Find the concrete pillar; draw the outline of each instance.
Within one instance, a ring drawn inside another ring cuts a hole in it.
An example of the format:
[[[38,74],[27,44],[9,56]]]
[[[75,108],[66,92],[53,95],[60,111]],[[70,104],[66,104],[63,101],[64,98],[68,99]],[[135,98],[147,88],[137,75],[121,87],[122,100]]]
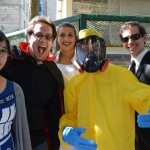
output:
[[[73,12],[72,13],[73,9],[72,7],[73,3],[72,5],[73,1],[74,0],[57,0],[57,17],[55,18],[60,19],[65,18],[71,16],[72,16]]]
[[[47,12],[46,15],[47,15],[54,21],[58,18],[56,16],[57,8],[56,10],[57,2],[56,0],[47,0],[47,5],[46,3],[47,10],[46,8]]]

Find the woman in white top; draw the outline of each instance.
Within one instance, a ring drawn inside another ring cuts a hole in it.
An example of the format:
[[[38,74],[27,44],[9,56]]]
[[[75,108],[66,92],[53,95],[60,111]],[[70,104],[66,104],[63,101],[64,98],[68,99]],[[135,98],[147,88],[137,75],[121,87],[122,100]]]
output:
[[[64,79],[65,86],[67,83],[70,79],[73,76],[78,72],[74,65],[73,66],[72,60],[76,59],[75,58],[75,48],[76,42],[78,38],[75,26],[72,24],[68,22],[65,22],[61,24],[57,27],[57,31],[56,44],[57,46],[56,59],[55,61],[58,67],[61,71],[63,75]]]

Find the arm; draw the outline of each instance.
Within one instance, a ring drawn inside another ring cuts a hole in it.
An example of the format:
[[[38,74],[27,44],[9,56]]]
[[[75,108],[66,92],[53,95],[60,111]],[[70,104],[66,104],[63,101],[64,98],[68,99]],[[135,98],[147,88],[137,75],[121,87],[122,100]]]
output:
[[[125,70],[121,76],[123,76],[122,82],[121,80],[119,81],[123,83],[122,84],[123,99],[135,110],[140,114],[145,114],[150,105],[150,89],[149,85],[144,84],[139,82],[135,76],[130,72],[127,70]]]
[[[16,99],[16,115],[13,125],[13,133],[15,142],[16,150],[31,150],[31,145],[29,129],[27,119],[27,117],[25,103],[24,95],[22,90],[18,84],[14,83],[14,87]]]
[[[73,87],[69,82],[66,88],[64,93],[65,99],[65,108],[66,114],[63,115],[60,120],[59,129],[59,137],[62,144],[66,148],[70,146],[74,148],[72,149],[83,150],[96,150],[97,146],[94,141],[90,140],[91,139],[84,138],[80,135],[85,132],[86,132],[86,129],[84,128],[77,127],[77,120],[78,120],[77,116],[78,112],[77,114],[78,103],[77,100],[78,100],[76,96],[76,91]]]

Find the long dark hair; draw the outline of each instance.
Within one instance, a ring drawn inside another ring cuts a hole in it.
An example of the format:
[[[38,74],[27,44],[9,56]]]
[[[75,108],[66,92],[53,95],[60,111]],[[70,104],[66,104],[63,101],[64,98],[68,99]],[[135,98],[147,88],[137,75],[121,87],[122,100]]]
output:
[[[1,30],[0,33],[0,41],[5,41],[7,46],[8,54],[12,53],[10,51],[10,44],[9,40]]]

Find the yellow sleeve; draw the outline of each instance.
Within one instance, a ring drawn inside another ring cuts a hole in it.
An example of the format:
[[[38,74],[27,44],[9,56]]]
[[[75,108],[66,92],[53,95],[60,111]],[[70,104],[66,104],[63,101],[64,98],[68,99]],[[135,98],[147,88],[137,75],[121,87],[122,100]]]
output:
[[[72,127],[76,127],[77,125],[76,126],[77,122],[76,124],[77,120],[77,100],[75,91],[71,85],[72,84],[68,83],[64,91],[64,96],[65,102],[64,100],[65,108],[65,113],[61,118],[59,124],[59,133],[58,133],[61,144],[65,147],[69,147],[69,145],[65,143],[64,142],[62,138],[62,132],[64,128],[64,127],[68,126]]]
[[[132,74],[133,73],[127,70],[125,70],[122,75],[123,79],[122,77],[122,81],[123,97],[124,95],[123,99],[124,99],[139,113],[147,113],[147,111],[150,105],[150,86],[142,83],[138,81],[138,79]]]

